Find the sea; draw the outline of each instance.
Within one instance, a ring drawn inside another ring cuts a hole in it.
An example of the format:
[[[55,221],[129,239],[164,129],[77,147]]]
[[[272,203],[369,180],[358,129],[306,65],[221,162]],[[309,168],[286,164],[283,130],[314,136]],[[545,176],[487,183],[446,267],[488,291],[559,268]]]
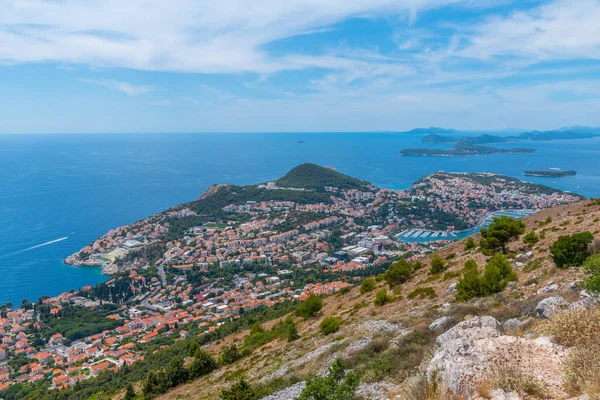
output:
[[[99,283],[106,279],[98,268],[66,266],[63,259],[111,229],[131,223],[180,203],[195,199],[213,183],[252,184],[276,179],[298,164],[308,162],[334,167],[341,172],[373,182],[376,186],[398,189],[406,188],[421,177],[439,170],[455,172],[492,172],[545,184],[591,197],[600,197],[600,138],[507,144],[502,147],[534,147],[538,152],[530,154],[489,155],[474,157],[400,157],[397,152],[403,148],[426,147],[447,147],[447,145],[422,146],[420,135],[375,132],[371,133],[228,133],[80,134],[0,135],[0,305],[9,302],[18,307],[24,298],[33,301],[44,295],[53,296],[65,291]],[[562,178],[524,177],[524,169],[575,169],[578,175]]]

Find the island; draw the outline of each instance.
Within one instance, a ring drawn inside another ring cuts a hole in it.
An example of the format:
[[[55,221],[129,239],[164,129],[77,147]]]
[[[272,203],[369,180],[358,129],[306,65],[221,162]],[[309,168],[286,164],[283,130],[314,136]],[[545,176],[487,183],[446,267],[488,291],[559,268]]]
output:
[[[568,170],[564,171],[556,170],[527,170],[522,173],[527,176],[548,177],[558,177],[573,176],[577,174],[575,170]]]
[[[529,148],[499,148],[488,146],[483,146],[465,142],[457,142],[454,146],[447,150],[443,149],[428,149],[424,148],[410,149],[402,149],[399,153],[400,156],[445,156],[449,157],[456,156],[474,156],[496,154],[521,154],[534,153],[537,149]]]

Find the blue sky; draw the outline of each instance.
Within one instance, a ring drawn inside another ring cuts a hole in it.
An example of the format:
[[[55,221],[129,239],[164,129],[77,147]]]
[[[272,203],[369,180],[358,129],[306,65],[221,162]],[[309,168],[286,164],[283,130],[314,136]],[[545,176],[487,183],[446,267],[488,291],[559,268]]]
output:
[[[252,0],[0,0],[0,133],[172,132],[337,131],[407,130],[415,127],[440,126],[461,129],[548,129],[572,125],[600,125],[600,0]]]

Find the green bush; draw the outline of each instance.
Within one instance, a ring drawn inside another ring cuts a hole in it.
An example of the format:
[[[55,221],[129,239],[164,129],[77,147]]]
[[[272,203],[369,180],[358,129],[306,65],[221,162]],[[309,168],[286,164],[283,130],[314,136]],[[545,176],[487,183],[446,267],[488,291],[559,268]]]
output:
[[[288,342],[291,342],[296,340],[300,337],[297,330],[295,323],[292,321],[292,323],[288,325],[287,332],[286,330],[286,335]]]
[[[346,365],[342,359],[337,358],[329,369],[328,374],[324,377],[314,376],[308,379],[305,389],[301,393],[299,400],[350,400],[355,398],[354,393],[358,387],[359,383],[359,378],[355,373],[351,372],[345,373]]]
[[[584,263],[584,267],[588,276],[583,282],[583,286],[587,292],[597,295],[600,294],[600,254],[596,254],[589,256]]]
[[[557,267],[563,269],[567,268],[570,266],[581,266],[590,254],[588,247],[593,240],[593,235],[589,232],[583,232],[567,236],[561,236],[554,242],[550,248],[550,252]]]
[[[374,299],[374,304],[377,306],[382,306],[389,303],[393,301],[393,296],[389,295],[387,291],[387,289],[383,288],[376,293],[375,301]]]
[[[360,291],[363,294],[369,292],[375,289],[376,285],[375,279],[373,278],[367,278],[363,280],[361,284]]]
[[[480,232],[482,237],[481,242],[481,247],[485,250],[492,252],[503,251],[501,252],[506,253],[506,246],[511,240],[516,238],[525,231],[525,224],[522,220],[513,218],[506,216],[501,216],[493,218],[493,221],[488,228],[482,228]]]
[[[524,236],[523,243],[529,245],[534,245],[539,241],[539,237],[538,236],[534,231],[531,231]]]
[[[322,308],[324,304],[322,299],[318,295],[311,294],[305,301],[300,304],[296,310],[296,314],[306,319],[312,318],[319,313]]]
[[[469,237],[466,241],[464,247],[464,251],[468,251],[476,248],[476,246],[475,242],[472,237]]]
[[[198,350],[194,355],[194,359],[191,364],[189,368],[189,375],[191,379],[195,379],[202,376],[206,375],[211,372],[217,368],[217,364],[213,357],[209,354],[202,350]]]
[[[430,273],[433,275],[443,272],[446,268],[444,261],[439,255],[435,255],[431,260],[431,264]]]
[[[336,317],[331,316],[324,319],[323,320],[320,325],[320,329],[322,334],[327,335],[336,332],[339,330],[341,324],[340,320]]]
[[[422,299],[427,298],[428,298],[432,299],[437,297],[437,295],[435,291],[432,287],[425,287],[423,288],[418,288],[413,291],[406,296],[410,299],[417,298],[417,297]]]
[[[385,273],[384,278],[390,287],[393,287],[404,283],[409,280],[413,273],[413,267],[406,259],[402,259],[390,265],[390,266]]]
[[[238,348],[235,344],[230,345],[232,346],[228,346],[224,347],[222,351],[220,356],[220,360],[222,364],[231,364],[242,358],[242,354],[240,352]]]
[[[482,297],[501,292],[506,286],[508,282],[516,280],[516,276],[513,271],[510,263],[506,257],[500,254],[496,254],[488,263],[482,275],[478,269],[476,263],[472,260],[467,261],[463,274],[463,278],[458,281],[456,289],[458,290],[456,297],[458,301],[464,301],[476,297]]]
[[[239,381],[234,384],[228,389],[223,390],[221,394],[221,400],[254,400],[259,399],[255,389],[244,379],[240,379]]]

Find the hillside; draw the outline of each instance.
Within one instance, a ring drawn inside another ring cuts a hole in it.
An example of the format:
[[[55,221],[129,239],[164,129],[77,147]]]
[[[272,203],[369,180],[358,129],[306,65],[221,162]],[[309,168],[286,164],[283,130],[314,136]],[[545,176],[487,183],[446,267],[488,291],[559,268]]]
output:
[[[336,187],[340,189],[361,189],[369,183],[340,173],[331,168],[321,166],[309,163],[305,163],[294,168],[281,178],[276,181],[277,186],[301,188],[316,190],[324,190],[325,187]]]
[[[183,385],[164,395],[160,399],[217,399],[222,388],[227,388],[244,375],[259,393],[277,392],[288,385],[292,388],[268,399],[293,399],[301,390],[310,374],[323,373],[336,358],[344,359],[347,366],[358,374],[360,382],[357,392],[365,398],[427,399],[466,398],[459,392],[466,389],[477,398],[500,399],[499,388],[509,392],[524,390],[529,392],[528,398],[544,398],[561,399],[586,393],[593,395],[599,387],[573,386],[573,378],[564,372],[567,363],[578,361],[568,354],[578,354],[580,336],[565,338],[561,322],[575,323],[569,312],[560,315],[559,310],[573,310],[593,304],[580,289],[578,282],[585,276],[579,269],[557,269],[548,253],[548,248],[561,236],[587,231],[598,233],[600,210],[597,203],[584,201],[542,211],[525,219],[527,233],[534,229],[542,238],[532,248],[522,244],[523,235],[510,243],[509,248],[515,254],[511,261],[518,280],[499,294],[463,302],[456,301],[455,283],[462,274],[466,260],[473,260],[481,267],[490,259],[478,249],[465,251],[465,241],[454,243],[437,252],[447,266],[443,273],[430,275],[431,255],[422,260],[426,267],[417,270],[408,282],[390,289],[385,281],[378,282],[373,290],[363,293],[356,287],[347,292],[325,298],[325,306],[315,318],[304,320],[294,316],[300,339],[292,342],[277,339],[255,349],[252,355],[190,384]],[[236,343],[240,346],[250,333],[243,331],[210,346],[206,349],[216,356],[223,347]],[[448,388],[461,388],[456,395],[427,384],[425,376],[437,364],[437,375]],[[332,316],[339,318],[341,325],[339,331],[331,335],[321,335],[319,326],[323,319]],[[462,356],[448,358],[453,350],[445,345],[455,340],[474,340],[479,340],[471,349],[467,343]],[[380,288],[388,288],[396,299],[384,306],[373,305],[375,295]],[[581,319],[595,311],[569,311]],[[505,381],[517,378],[526,380],[515,385]],[[275,321],[263,324],[264,329],[272,327]],[[434,341],[442,332],[447,332],[442,340]],[[555,308],[545,307],[553,301]],[[422,397],[426,389],[430,396]]]
[[[473,228],[498,211],[507,210],[521,215],[561,204],[578,202],[582,197],[545,186],[533,185],[513,178],[486,173],[460,173],[438,172],[424,177],[406,190],[381,189],[365,184],[360,190],[334,187],[330,184],[355,186],[359,181],[320,167],[304,166],[294,174],[300,185],[327,185],[313,189],[281,186],[276,182],[247,186],[213,185],[199,199],[110,231],[66,260],[76,265],[102,265],[104,272],[112,275],[105,283],[41,299],[16,310],[0,309],[8,319],[0,348],[9,359],[2,369],[1,397],[8,399],[80,400],[118,398],[129,387],[127,398],[156,398],[172,389],[183,398],[218,398],[222,390],[236,383],[235,389],[257,392],[255,399],[297,383],[291,390],[298,390],[307,378],[311,386],[320,384],[314,373],[324,370],[337,359],[334,370],[352,369],[345,392],[362,382],[358,393],[398,390],[432,349],[435,333],[423,325],[438,314],[452,312],[452,304],[462,307],[466,299],[439,290],[468,272],[470,294],[511,293],[487,298],[508,305],[518,300],[508,259],[502,258],[482,271],[491,251],[512,249],[518,254],[510,257],[516,269],[526,251],[497,238],[524,234],[516,222],[484,232],[486,251],[471,251],[466,256],[450,239],[458,229]],[[544,240],[566,229],[544,222],[538,233]],[[578,217],[572,224],[582,229],[598,221],[589,210],[590,220]],[[464,270],[462,264],[468,255],[477,261],[479,268]],[[88,328],[79,329],[83,316],[96,315]],[[418,241],[406,237],[409,227]],[[23,355],[24,340],[32,344]],[[185,385],[204,376],[195,386]],[[240,396],[223,394],[224,400]],[[52,366],[52,375],[41,373]],[[541,268],[535,263],[528,273]],[[431,259],[432,252],[444,256]],[[250,383],[237,379],[246,375]],[[539,258],[547,251],[539,248]],[[435,272],[428,273],[430,262]]]

